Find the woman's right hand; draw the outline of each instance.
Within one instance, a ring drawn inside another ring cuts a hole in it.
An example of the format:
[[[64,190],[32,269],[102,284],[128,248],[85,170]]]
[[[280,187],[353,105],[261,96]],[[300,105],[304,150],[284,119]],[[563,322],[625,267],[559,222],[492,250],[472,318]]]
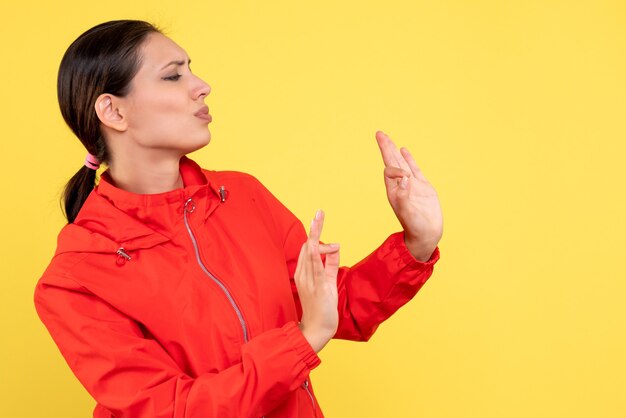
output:
[[[320,237],[324,219],[324,212],[319,210],[312,222],[308,239],[303,245],[301,249],[294,277],[302,308],[302,318],[299,326],[303,334],[317,354],[335,334],[338,326],[338,304],[337,277],[339,265],[339,244],[319,244]],[[326,254],[325,264],[321,261],[320,254]]]

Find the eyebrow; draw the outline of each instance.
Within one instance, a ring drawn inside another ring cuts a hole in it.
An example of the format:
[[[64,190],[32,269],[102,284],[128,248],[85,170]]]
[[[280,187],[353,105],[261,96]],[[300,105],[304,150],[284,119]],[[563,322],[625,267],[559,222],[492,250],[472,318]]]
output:
[[[161,70],[164,69],[169,66],[175,64],[178,66],[184,65],[186,61],[182,60],[174,60],[165,65],[165,66],[161,68]],[[192,64],[191,63],[191,59],[188,60],[188,65]]]

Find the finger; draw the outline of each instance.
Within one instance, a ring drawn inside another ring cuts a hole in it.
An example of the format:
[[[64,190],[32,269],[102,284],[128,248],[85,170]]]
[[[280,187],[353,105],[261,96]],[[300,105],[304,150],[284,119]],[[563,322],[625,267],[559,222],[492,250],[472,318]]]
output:
[[[306,243],[307,251],[305,256],[306,260],[305,264],[308,266],[308,272],[313,275],[314,282],[316,279],[315,275],[318,261],[321,264],[321,257],[319,249],[320,246],[318,241],[314,241],[311,237]],[[312,224],[316,224],[317,221],[314,218]],[[314,225],[313,229],[317,228]]]
[[[393,149],[394,155],[398,163],[398,166],[408,172],[412,172],[409,170],[411,170],[409,165],[407,161],[405,160],[400,151],[394,144]],[[388,140],[391,141],[391,139]]]
[[[303,246],[304,250],[302,264],[302,269],[301,274],[303,282],[304,282],[309,290],[313,288],[315,284],[315,279],[313,276],[313,268],[312,263],[313,255],[314,251],[309,240]]]
[[[314,282],[317,283],[324,278],[324,266],[321,260],[320,254],[316,245],[311,252],[311,264]]]
[[[398,167],[404,169],[408,171],[411,169],[400,153],[394,142],[390,139],[391,138],[382,131],[378,131],[376,136],[378,143],[381,148],[381,152],[384,152],[383,157],[384,162],[388,166],[393,166]]]
[[[305,256],[306,248],[306,244],[307,243],[303,244],[300,251],[296,268],[294,275],[294,278],[296,282],[296,284],[299,288],[301,286],[303,267]]]
[[[309,240],[316,244],[319,243],[324,220],[324,213],[322,210],[318,210],[315,215],[312,221],[309,236]]]
[[[385,177],[392,179],[394,179],[411,176],[411,172],[407,172],[407,171],[397,167],[385,167],[384,172]]]
[[[396,160],[392,151],[389,144],[388,137],[381,131],[376,131],[376,138],[385,166],[397,166]]]
[[[339,247],[340,247],[338,243],[331,243],[327,244],[320,244],[318,248],[320,255],[323,254],[328,254],[339,251]]]
[[[398,188],[403,189],[407,189],[410,183],[409,178],[412,177],[412,174],[407,172],[406,171],[396,167],[385,167],[384,172],[384,179],[387,190],[390,191],[398,192]]]
[[[411,182],[409,181],[409,177],[402,177],[401,179],[397,179],[397,183],[399,188],[403,190],[405,192],[399,192],[398,195],[399,198],[403,198],[405,196],[409,196]]]
[[[415,161],[408,149],[404,147],[403,146],[400,150],[400,151],[402,155],[409,165],[411,171],[415,177],[419,179],[426,180],[426,179],[423,173]]]
[[[327,254],[326,258],[326,262],[324,267],[324,271],[326,279],[331,281],[334,285],[336,287],[338,271],[339,267],[339,251],[337,251]]]

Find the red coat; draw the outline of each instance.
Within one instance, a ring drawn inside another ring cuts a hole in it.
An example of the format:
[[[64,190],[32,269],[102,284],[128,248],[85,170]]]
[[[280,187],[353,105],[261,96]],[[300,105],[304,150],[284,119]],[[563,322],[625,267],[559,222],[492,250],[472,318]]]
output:
[[[301,310],[293,278],[300,249],[307,237],[303,224],[254,177],[240,172],[204,170],[186,156],[180,164],[185,187],[160,194],[138,195],[116,188],[105,171],[74,222],[61,229],[55,254],[36,286],[34,300],[37,312],[75,375],[97,402],[93,417],[170,417],[183,418],[234,417],[323,417],[309,381],[309,372],[321,362],[297,326]],[[378,249],[353,267],[341,267],[338,276],[339,304],[339,326],[335,339],[368,340],[381,322],[412,298],[429,277],[440,254],[438,248],[426,264],[415,260],[404,244],[402,231],[391,235]]]

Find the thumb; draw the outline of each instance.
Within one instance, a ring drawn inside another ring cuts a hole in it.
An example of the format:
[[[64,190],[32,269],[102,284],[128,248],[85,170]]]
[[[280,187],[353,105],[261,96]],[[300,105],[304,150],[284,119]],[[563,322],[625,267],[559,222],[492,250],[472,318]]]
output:
[[[337,243],[335,249],[335,250],[326,254],[326,258],[324,267],[325,277],[329,280],[336,286],[337,277],[338,273],[339,265],[339,248]]]
[[[410,195],[411,183],[411,178],[408,176],[403,176],[393,180],[397,185],[396,193],[399,199],[402,200],[406,198]]]

